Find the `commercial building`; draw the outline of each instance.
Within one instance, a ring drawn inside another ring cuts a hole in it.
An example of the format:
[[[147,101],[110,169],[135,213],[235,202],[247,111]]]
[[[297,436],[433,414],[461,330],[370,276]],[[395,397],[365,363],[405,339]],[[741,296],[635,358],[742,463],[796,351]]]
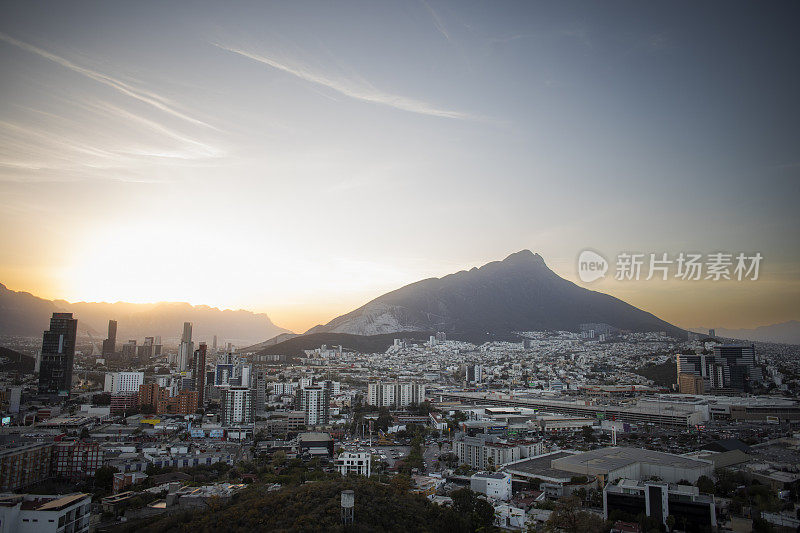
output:
[[[51,469],[53,444],[49,443],[44,444],[31,444],[0,450],[0,491],[12,491],[39,483],[49,478]]]
[[[108,331],[107,338],[103,341],[102,350],[102,356],[105,358],[111,357],[115,354],[116,350],[117,321],[113,320],[109,320],[108,325]]]
[[[304,412],[306,426],[324,425],[328,424],[330,420],[330,399],[329,390],[321,386],[310,386],[297,391],[297,408]]]
[[[704,385],[704,390],[718,389],[722,390],[749,391],[753,382],[758,382],[762,380],[761,370],[755,364],[755,352],[754,345],[736,344],[727,345],[721,344],[713,346],[713,354],[678,354],[677,359],[677,368],[679,379],[682,374],[694,375],[703,379]]]
[[[198,406],[203,408],[205,397],[206,361],[207,344],[203,341],[194,352],[192,372],[192,377],[194,381],[193,388],[198,394]]]
[[[191,361],[194,351],[194,344],[192,341],[192,322],[185,322],[183,328],[183,332],[178,350],[177,361],[178,370],[182,372],[189,370]]]
[[[51,473],[55,478],[77,480],[94,477],[97,470],[103,466],[103,451],[98,443],[73,441],[74,442],[58,442],[53,445]]]
[[[649,423],[667,427],[688,428],[701,423],[706,420],[702,411],[678,402],[672,403],[650,404],[639,400],[635,405],[623,405],[616,403],[594,404],[578,400],[573,401],[549,398],[536,395],[514,396],[504,394],[472,392],[453,392],[438,393],[440,401],[455,401],[460,403],[510,407],[520,407],[552,413],[558,413],[593,418],[599,420],[613,420],[637,424]]]
[[[91,513],[91,494],[76,493],[68,495],[48,495],[14,494],[0,495],[0,533],[88,533]]]
[[[368,389],[367,400],[369,405],[381,407],[393,407],[402,408],[407,407],[412,404],[419,404],[425,401],[425,384],[410,382],[402,382],[388,383],[380,382],[368,384]]]
[[[70,393],[74,360],[78,320],[74,319],[72,313],[53,313],[50,323],[50,329],[44,332],[39,367],[39,393],[54,396],[67,397]]]
[[[703,394],[705,389],[704,381],[702,377],[694,374],[684,373],[680,373],[678,376],[678,380],[679,390],[681,394]]]
[[[671,515],[675,518],[675,526],[681,530],[687,530],[687,525],[691,526],[692,530],[713,530],[717,527],[715,503],[713,496],[700,493],[698,487],[657,482],[643,482],[636,480],[622,479],[615,483],[606,485],[603,492],[604,518],[622,515],[633,519],[642,513],[657,520],[667,526],[667,517]]]
[[[221,389],[221,423],[225,426],[254,424],[255,416],[255,390],[247,387],[230,387]]]
[[[111,394],[126,393],[138,393],[140,387],[144,381],[144,372],[107,372],[105,375],[104,392],[110,392]]]
[[[122,392],[124,393],[111,394],[109,415],[123,415],[134,410],[139,404],[139,397],[138,393],[132,392]]]
[[[459,464],[466,464],[475,469],[480,470],[494,468],[517,461],[524,457],[536,456],[543,452],[543,445],[539,442],[524,441],[520,443],[506,441],[492,435],[481,434],[474,436],[468,436],[464,434],[458,434],[454,440],[453,449],[459,460]]]
[[[333,439],[329,433],[319,432],[305,432],[298,435],[297,439],[299,452],[302,454],[308,454],[312,456],[316,456],[332,458],[334,450],[334,443]]]
[[[470,476],[470,489],[474,492],[486,495],[487,497],[498,500],[507,501],[511,498],[512,492],[512,478],[511,474],[504,472],[480,472]]]
[[[371,454],[367,452],[352,452],[344,451],[336,458],[335,463],[336,468],[339,473],[344,476],[353,473],[368,477],[371,475]]]
[[[685,479],[694,484],[701,475],[713,476],[714,462],[638,448],[626,447],[606,447],[553,459],[551,463],[552,468],[569,472],[575,475],[596,476],[602,484],[619,479],[630,479],[643,480],[656,477],[670,484]]]

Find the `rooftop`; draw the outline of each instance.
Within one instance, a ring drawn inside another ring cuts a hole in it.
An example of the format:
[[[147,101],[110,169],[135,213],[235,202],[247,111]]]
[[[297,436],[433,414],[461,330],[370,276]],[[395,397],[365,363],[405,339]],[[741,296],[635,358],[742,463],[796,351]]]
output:
[[[711,461],[700,460],[682,456],[649,450],[629,447],[607,447],[567,456],[553,461],[553,468],[560,468],[572,472],[606,473],[614,471],[635,463],[656,464],[676,468],[687,469],[706,468],[712,465]]]

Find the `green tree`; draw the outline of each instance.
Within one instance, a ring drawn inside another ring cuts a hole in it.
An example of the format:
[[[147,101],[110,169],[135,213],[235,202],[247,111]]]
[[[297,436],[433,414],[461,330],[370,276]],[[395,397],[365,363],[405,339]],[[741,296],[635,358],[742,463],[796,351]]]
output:
[[[97,469],[95,473],[95,485],[96,487],[105,491],[111,491],[113,484],[113,480],[114,474],[118,472],[117,468],[109,466],[104,466]]]

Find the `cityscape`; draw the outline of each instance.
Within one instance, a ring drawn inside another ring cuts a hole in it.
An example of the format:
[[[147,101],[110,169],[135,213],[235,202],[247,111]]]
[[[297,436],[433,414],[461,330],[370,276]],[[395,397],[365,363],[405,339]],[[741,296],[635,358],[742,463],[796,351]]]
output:
[[[798,6],[713,2],[707,5],[419,2],[335,3],[134,4],[7,2],[0,25],[0,247],[0,532],[266,531],[602,533],[800,531],[800,265],[798,198]]]

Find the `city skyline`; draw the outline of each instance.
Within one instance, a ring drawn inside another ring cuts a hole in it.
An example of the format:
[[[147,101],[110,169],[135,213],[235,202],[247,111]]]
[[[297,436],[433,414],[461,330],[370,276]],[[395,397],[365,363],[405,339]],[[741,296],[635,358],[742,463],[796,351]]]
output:
[[[232,9],[214,6],[73,4],[51,6],[45,13],[31,3],[10,3],[0,27],[0,66],[4,73],[0,106],[0,281],[11,289],[71,301],[178,301],[268,313],[275,323],[299,333],[408,283],[476,267],[525,248],[538,252],[556,273],[587,288],[609,293],[681,327],[752,327],[799,319],[800,257],[794,238],[799,230],[796,90],[799,79],[793,56],[795,6],[779,5],[768,11],[749,4],[697,5],[537,6],[510,4],[500,12],[482,4],[424,2],[376,8],[359,4],[239,5]],[[575,268],[579,252],[593,248],[610,259],[623,251],[650,253],[761,253],[764,258],[758,282],[580,281]]]

